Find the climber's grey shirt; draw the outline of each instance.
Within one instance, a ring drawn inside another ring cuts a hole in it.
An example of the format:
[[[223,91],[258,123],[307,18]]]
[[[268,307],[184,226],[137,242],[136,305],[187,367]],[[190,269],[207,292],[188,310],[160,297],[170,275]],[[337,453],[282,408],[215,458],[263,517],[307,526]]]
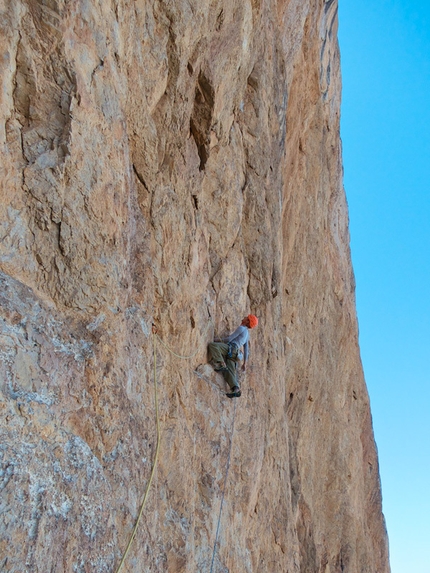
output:
[[[249,347],[248,343],[249,339],[249,329],[245,326],[241,325],[231,334],[227,337],[223,339],[225,343],[226,342],[234,342],[240,349],[243,345],[244,351],[244,356],[245,362],[248,358],[249,352]]]

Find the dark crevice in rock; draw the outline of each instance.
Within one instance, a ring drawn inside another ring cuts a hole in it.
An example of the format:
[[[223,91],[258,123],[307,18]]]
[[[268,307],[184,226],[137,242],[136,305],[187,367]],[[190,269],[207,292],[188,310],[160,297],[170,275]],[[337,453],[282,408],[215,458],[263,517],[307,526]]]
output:
[[[199,169],[204,170],[209,156],[210,132],[213,117],[214,101],[215,94],[214,89],[211,83],[202,71],[199,75],[196,87],[194,105],[190,121],[190,131],[195,141],[200,159],[200,164]]]
[[[137,169],[134,163],[133,164],[133,170],[138,180],[142,185],[147,192],[149,192],[148,186],[142,176]]]
[[[223,25],[224,21],[224,11],[222,8],[220,12],[218,15],[216,23],[216,31],[220,31]]]

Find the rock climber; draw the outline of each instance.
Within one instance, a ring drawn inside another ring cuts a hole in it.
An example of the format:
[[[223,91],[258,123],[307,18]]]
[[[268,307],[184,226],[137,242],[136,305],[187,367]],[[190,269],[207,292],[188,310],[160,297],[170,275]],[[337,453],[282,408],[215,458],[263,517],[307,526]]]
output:
[[[215,370],[222,373],[232,392],[226,394],[229,398],[240,397],[241,393],[237,373],[237,363],[243,359],[242,371],[245,371],[249,352],[249,329],[255,328],[258,324],[258,318],[254,315],[250,314],[243,319],[240,326],[231,334],[225,338],[216,340],[208,345],[210,360]],[[240,351],[243,346],[243,353]]]

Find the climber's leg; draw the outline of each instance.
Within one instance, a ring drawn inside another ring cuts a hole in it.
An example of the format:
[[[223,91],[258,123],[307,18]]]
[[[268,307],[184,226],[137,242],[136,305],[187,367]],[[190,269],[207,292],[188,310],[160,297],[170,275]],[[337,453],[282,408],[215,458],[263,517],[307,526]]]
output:
[[[233,391],[239,391],[240,388],[239,385],[237,373],[237,362],[233,360],[226,358],[226,364],[227,370],[223,371],[223,375],[227,383],[232,390]]]
[[[221,342],[213,342],[208,344],[209,359],[215,370],[219,371],[223,371],[226,367],[226,357],[228,353],[228,344]]]

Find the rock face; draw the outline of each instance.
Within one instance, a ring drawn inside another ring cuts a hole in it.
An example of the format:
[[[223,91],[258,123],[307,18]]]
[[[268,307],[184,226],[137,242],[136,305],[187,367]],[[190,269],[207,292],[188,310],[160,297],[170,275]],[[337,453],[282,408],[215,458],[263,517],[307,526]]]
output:
[[[333,573],[389,573],[387,540],[381,508],[380,482],[369,405],[358,349],[353,275],[350,263],[347,208],[343,190],[339,122],[340,82],[336,0],[3,0],[0,9],[1,80],[0,321],[1,518],[0,569],[6,572],[116,572],[134,526],[152,466],[156,441],[154,358],[160,409],[161,440],[159,461],[140,526],[123,570],[128,572]],[[241,374],[242,396],[236,403],[225,398],[223,379],[207,365],[206,346],[213,336],[227,334],[251,310],[261,321],[251,333],[251,354],[246,376]],[[173,354],[150,332],[155,323],[162,341],[183,359]],[[224,499],[214,554],[222,492]]]

